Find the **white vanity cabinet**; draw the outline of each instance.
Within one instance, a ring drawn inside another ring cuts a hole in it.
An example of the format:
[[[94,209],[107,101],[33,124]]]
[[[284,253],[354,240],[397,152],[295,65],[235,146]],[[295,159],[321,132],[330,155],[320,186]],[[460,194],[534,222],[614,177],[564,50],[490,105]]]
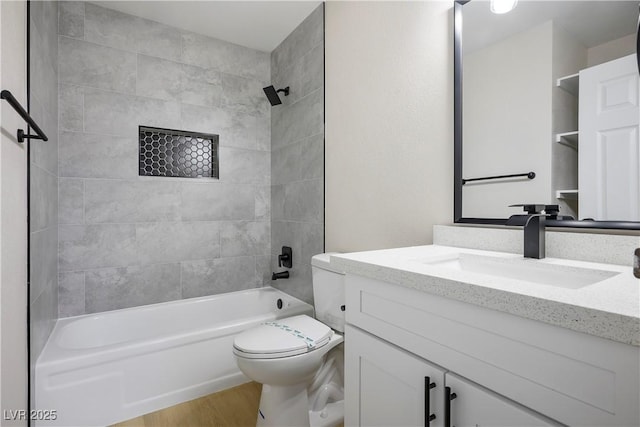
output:
[[[458,396],[450,402],[450,426],[516,426],[545,425],[598,426],[640,426],[639,392],[640,354],[638,347],[613,341],[416,290],[368,278],[346,274],[345,387],[346,397],[345,426],[403,426],[414,425],[445,426],[445,386]],[[430,412],[437,416],[432,422],[425,424],[425,375],[437,385],[429,393]]]
[[[349,338],[345,361],[345,392],[351,399],[346,408],[345,426],[428,426],[432,427],[497,426],[554,426],[542,418],[516,404],[397,347],[373,336],[355,327],[347,326],[346,334]]]
[[[345,410],[345,426],[415,426],[428,425],[434,427],[443,427],[444,389],[444,380],[445,370],[384,341],[374,337],[348,324],[344,334],[349,337],[349,343],[345,345],[345,394],[348,398]],[[435,415],[430,423],[426,422],[429,415]]]

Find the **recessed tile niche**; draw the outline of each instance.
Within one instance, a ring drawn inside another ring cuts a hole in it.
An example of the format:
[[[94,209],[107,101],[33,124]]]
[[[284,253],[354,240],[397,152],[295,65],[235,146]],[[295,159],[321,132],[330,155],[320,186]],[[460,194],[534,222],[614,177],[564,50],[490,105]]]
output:
[[[195,178],[219,178],[219,170],[218,151],[219,139],[218,135],[176,130],[139,126],[139,176],[148,176],[178,177]]]

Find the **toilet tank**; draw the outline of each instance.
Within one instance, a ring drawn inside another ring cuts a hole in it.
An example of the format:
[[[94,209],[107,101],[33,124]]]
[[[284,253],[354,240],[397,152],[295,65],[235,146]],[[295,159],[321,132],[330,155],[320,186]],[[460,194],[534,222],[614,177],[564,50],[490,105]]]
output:
[[[345,313],[343,309],[345,302],[344,274],[331,267],[329,263],[329,258],[332,253],[325,253],[316,255],[312,257],[312,275],[315,315],[317,319],[332,328],[340,332],[344,332],[345,318]]]

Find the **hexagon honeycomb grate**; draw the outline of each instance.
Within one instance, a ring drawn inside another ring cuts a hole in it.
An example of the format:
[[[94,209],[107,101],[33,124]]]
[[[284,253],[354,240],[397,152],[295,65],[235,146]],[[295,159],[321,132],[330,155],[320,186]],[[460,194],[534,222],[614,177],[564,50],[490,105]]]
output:
[[[154,176],[199,178],[206,177],[219,178],[218,151],[219,136],[217,135],[139,126],[139,176]]]

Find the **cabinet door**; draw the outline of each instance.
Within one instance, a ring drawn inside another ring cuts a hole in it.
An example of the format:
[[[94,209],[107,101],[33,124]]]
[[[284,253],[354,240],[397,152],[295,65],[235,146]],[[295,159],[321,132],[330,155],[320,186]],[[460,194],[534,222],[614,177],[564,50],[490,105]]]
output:
[[[345,426],[422,426],[439,427],[443,426],[444,391],[444,371],[420,358],[347,324],[345,332]],[[436,416],[429,422],[426,411],[428,405],[430,414]]]
[[[556,426],[560,425],[549,420],[490,391],[448,372],[445,376],[445,400],[448,388],[453,399],[449,400],[450,419],[446,427],[454,426],[459,427],[497,427],[501,426],[508,427],[516,426],[520,427],[539,426]]]

